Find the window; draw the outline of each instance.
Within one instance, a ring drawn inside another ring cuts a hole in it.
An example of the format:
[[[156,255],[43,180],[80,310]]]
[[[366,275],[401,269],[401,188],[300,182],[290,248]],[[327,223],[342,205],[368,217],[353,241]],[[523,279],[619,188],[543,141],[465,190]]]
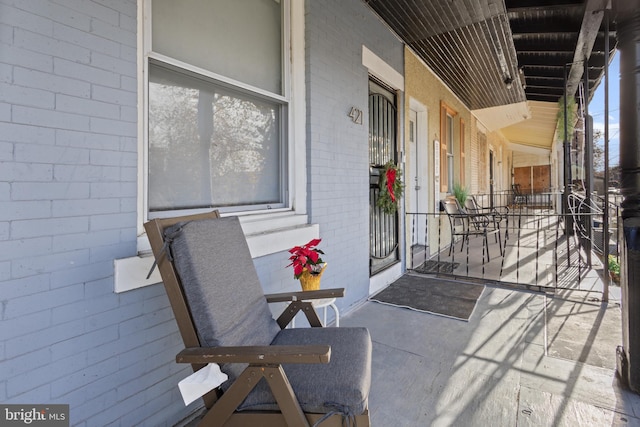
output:
[[[441,124],[440,128],[441,138],[441,154],[440,158],[441,178],[441,187],[440,191],[450,193],[453,191],[454,177],[454,161],[455,157],[454,150],[454,116],[458,114],[443,102],[441,102]]]
[[[488,157],[487,138],[486,134],[479,130],[477,133],[479,166],[478,167],[478,187],[480,191],[484,192],[488,192],[488,188],[487,185],[488,181],[487,170],[488,170],[487,161]]]
[[[451,192],[453,187],[454,181],[454,158],[453,135],[453,118],[448,113],[446,116],[446,132],[445,136],[447,143],[447,179],[448,191]]]
[[[284,195],[282,117],[287,107],[283,104],[224,87],[218,84],[158,65],[153,62],[149,66],[149,109],[148,130],[149,170],[148,207],[150,212],[217,207],[234,207],[238,209],[253,207],[283,207]]]
[[[306,213],[306,146],[304,2],[285,0],[138,0],[138,191],[137,256],[115,260],[114,291],[123,292],[159,282],[157,272],[145,280],[153,259],[143,225],[150,218],[191,214],[214,207],[228,213],[240,216],[251,254],[255,258],[287,250],[300,242],[320,237],[318,225],[309,223]]]
[[[465,123],[461,117],[460,122],[460,179],[460,184],[465,186],[465,172],[466,166],[465,159],[466,161],[465,154],[465,132],[466,134]]]
[[[151,29],[145,28],[146,97],[145,118],[146,188],[145,211],[149,218],[193,210],[215,207],[224,212],[259,211],[290,207],[288,183],[289,159],[288,115],[290,106],[288,66],[288,2],[268,0],[193,0],[177,2],[173,0],[145,0]]]

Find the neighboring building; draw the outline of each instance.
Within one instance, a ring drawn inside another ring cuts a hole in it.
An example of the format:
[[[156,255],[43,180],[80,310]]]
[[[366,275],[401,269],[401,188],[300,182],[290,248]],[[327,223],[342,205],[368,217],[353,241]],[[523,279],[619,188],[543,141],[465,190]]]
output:
[[[506,138],[499,132],[489,130],[473,113],[410,49],[405,48],[405,109],[408,113],[405,117],[406,182],[407,213],[438,212],[440,200],[453,194],[453,184],[459,184],[467,188],[471,194],[489,194],[491,182],[496,193],[509,189],[512,152],[508,147]],[[428,254],[433,255],[439,246],[444,248],[449,242],[449,233],[442,233],[438,236],[438,222],[429,220]],[[425,242],[422,224],[426,217],[409,215],[408,220],[416,219],[417,243]],[[449,226],[446,221],[439,225],[446,230]],[[407,225],[407,233],[411,233],[411,226]]]

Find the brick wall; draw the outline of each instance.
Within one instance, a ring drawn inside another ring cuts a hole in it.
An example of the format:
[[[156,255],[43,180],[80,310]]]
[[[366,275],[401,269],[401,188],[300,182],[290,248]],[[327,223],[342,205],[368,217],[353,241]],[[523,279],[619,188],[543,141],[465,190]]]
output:
[[[403,70],[403,46],[387,29],[361,0],[335,0],[319,1],[311,0],[306,2],[308,20],[306,20],[308,133],[308,163],[311,221],[320,224],[320,234],[328,265],[322,280],[329,286],[342,286],[346,288],[346,297],[338,303],[343,307],[352,306],[367,298],[369,287],[369,206],[368,121],[368,71],[362,64],[362,46],[364,45],[401,74]],[[362,124],[354,124],[348,116],[351,106],[363,111],[364,119]],[[400,97],[398,121],[402,123],[402,99]]]
[[[416,100],[426,107],[428,114],[427,132],[424,151],[428,157],[428,183],[423,190],[429,194],[428,212],[432,213],[435,209],[435,191],[433,179],[435,158],[434,151],[434,140],[438,139],[441,143],[440,128],[441,114],[440,110],[441,100],[458,113],[454,121],[454,150],[457,154],[455,158],[457,171],[459,167],[460,118],[466,123],[465,133],[466,148],[465,153],[466,162],[470,167],[465,174],[465,184],[470,191],[477,191],[478,170],[477,121],[470,112],[452,92],[435,75],[431,70],[424,65],[409,48],[405,48],[405,72],[406,96]],[[448,242],[448,234],[439,234],[439,230],[448,230],[448,221],[445,217],[438,221],[429,221],[429,244],[431,248],[444,247]],[[447,195],[438,191],[437,199],[442,200]],[[447,179],[440,170],[440,181]],[[409,99],[405,104],[409,109]],[[456,179],[459,175],[455,173]]]
[[[71,406],[71,425],[173,425],[198,406],[184,407],[175,384],[191,371],[173,362],[181,342],[163,287],[155,285],[119,294],[113,293],[113,260],[136,255],[137,127],[136,0],[0,0],[0,322],[0,403],[65,403]],[[306,1],[308,189],[311,221],[319,224],[329,266],[323,284],[347,287],[347,297],[339,303],[344,312],[368,297],[368,232],[367,70],[362,64],[362,44],[402,73],[403,46],[360,0]],[[295,287],[285,252],[254,260],[266,292],[276,292]],[[352,123],[347,114],[352,105],[366,112],[362,126]]]
[[[173,425],[194,408],[185,408],[174,385],[190,371],[172,362],[181,342],[163,288],[158,285],[118,295],[113,293],[113,259],[136,254],[137,123],[136,64],[136,0],[105,1],[89,0],[46,1],[0,0],[0,8],[0,360],[0,403],[70,403],[72,425]]]
[[[498,130],[487,134],[489,144],[493,148],[495,157],[494,162],[494,192],[509,190],[511,190],[511,172],[510,164],[511,150],[509,150],[508,140]],[[500,156],[502,152],[502,158]]]

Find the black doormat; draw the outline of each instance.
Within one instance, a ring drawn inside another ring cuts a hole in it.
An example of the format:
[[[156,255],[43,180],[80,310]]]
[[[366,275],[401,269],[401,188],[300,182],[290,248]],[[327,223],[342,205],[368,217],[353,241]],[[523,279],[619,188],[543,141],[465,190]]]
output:
[[[414,269],[416,272],[429,274],[432,273],[452,273],[459,265],[459,263],[454,263],[450,262],[442,261],[429,260]]]
[[[405,275],[369,299],[373,301],[414,310],[467,321],[473,312],[477,302],[484,289],[484,286],[415,275]]]

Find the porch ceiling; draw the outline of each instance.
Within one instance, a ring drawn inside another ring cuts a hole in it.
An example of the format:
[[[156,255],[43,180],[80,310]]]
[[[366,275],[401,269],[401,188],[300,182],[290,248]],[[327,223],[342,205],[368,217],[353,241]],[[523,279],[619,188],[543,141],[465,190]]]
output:
[[[556,126],[558,110],[559,110],[557,102],[529,101],[528,103],[531,114],[531,118],[511,126],[506,127],[501,130],[503,134],[511,143],[526,146],[537,148],[551,149],[552,142],[554,137]],[[511,148],[517,151],[523,151],[516,146]]]
[[[518,143],[550,148],[553,132],[549,138],[549,129],[555,129],[556,116],[548,114],[564,92],[564,69],[567,64],[568,94],[575,95],[582,78],[584,57],[588,58],[589,87],[591,95],[603,76],[605,64],[603,11],[609,0],[364,0],[389,26],[453,91],[471,110],[491,111],[490,108],[530,101],[531,117],[519,125],[510,125],[507,134],[518,138]],[[610,18],[610,49],[612,53],[616,45],[614,21]],[[542,107],[539,103],[548,103],[549,107]],[[541,127],[545,129],[542,142]]]

